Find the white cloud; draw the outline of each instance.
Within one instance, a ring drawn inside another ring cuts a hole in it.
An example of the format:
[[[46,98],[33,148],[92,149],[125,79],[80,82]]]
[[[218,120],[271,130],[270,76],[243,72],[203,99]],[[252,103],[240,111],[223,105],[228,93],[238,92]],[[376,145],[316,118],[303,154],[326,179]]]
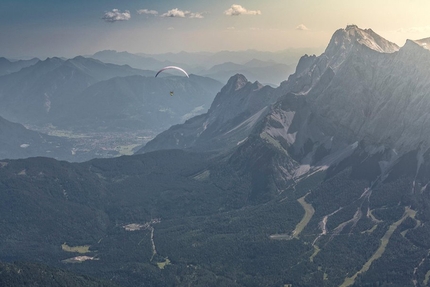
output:
[[[184,11],[177,9],[179,8],[174,8],[165,13],[160,16],[163,17],[177,17],[184,18],[187,12],[188,13],[190,12],[188,11]]]
[[[179,10],[178,8],[174,8],[165,13],[160,16],[163,17],[167,17],[190,18],[195,18],[199,19],[204,18],[203,13],[199,12],[194,13],[194,12]]]
[[[232,27],[227,27],[227,30],[235,30],[235,27],[231,26]]]
[[[297,28],[294,29],[302,31],[310,30],[303,24],[301,24],[295,27]]]
[[[158,12],[154,10],[142,9],[138,10],[137,9],[137,13],[141,15],[144,14],[150,15],[154,15],[154,16],[158,15]]]
[[[166,29],[170,30],[174,30],[176,28],[172,27],[169,27]]]
[[[130,11],[126,10],[123,12],[117,9],[113,9],[112,11],[106,12],[102,18],[104,20],[107,22],[111,22],[112,23],[118,21],[126,21],[130,19],[131,17]]]
[[[225,11],[224,10],[224,14],[230,16],[249,15],[261,15],[261,11],[259,10],[248,10],[240,5],[234,4],[230,7],[230,8]]]
[[[200,19],[204,18],[203,15],[203,13],[202,13],[196,12],[198,13],[191,13],[189,14],[189,18],[195,18]]]

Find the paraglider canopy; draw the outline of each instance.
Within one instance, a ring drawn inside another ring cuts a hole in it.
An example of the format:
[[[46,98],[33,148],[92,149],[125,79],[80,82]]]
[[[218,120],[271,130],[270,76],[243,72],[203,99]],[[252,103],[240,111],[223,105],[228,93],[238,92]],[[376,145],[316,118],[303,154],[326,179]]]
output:
[[[176,66],[168,66],[161,69],[161,70],[156,73],[155,77],[156,77],[162,72],[169,69],[174,69],[178,70],[182,72],[189,78],[189,76],[187,72],[181,68]]]

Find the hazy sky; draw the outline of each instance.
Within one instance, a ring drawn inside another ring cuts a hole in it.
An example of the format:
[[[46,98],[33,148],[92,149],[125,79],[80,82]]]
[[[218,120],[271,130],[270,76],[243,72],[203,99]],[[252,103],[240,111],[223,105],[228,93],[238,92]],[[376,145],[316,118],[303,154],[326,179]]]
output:
[[[370,28],[385,38],[402,46],[407,38],[416,39],[430,37],[430,0],[260,0],[179,0],[175,1],[167,0],[31,0],[0,0],[0,56],[12,57],[47,56],[64,56],[68,57],[90,54],[106,49],[121,51],[152,53],[209,51],[254,49],[268,51],[276,51],[294,47],[325,47],[334,31],[349,24],[355,24],[362,28]]]

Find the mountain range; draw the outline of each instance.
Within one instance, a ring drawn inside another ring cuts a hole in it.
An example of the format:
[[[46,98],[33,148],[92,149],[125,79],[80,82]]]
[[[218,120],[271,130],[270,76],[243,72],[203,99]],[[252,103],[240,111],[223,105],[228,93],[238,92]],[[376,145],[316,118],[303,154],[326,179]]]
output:
[[[91,56],[91,57],[107,63],[122,64],[126,64],[136,68],[145,69],[155,69],[169,65],[180,66],[188,71],[188,72],[213,78],[225,84],[231,76],[238,73],[245,75],[250,80],[277,86],[283,81],[292,73],[297,61],[303,53],[315,53],[321,49],[312,49],[289,49],[284,51],[274,52],[264,52],[251,50],[243,51],[224,51],[216,53],[200,52],[202,53],[189,53],[183,52],[175,54],[171,53],[165,54],[133,54],[126,52],[119,52],[111,50],[100,51]]]
[[[174,124],[180,123],[193,116],[205,112],[222,85],[217,81],[209,78],[192,75],[188,78],[163,74],[156,78],[154,71],[136,69],[126,65],[107,64],[97,60],[80,56],[72,59],[49,58],[31,65],[30,61],[24,61],[28,66],[0,77],[0,116],[9,121],[21,124],[40,133],[63,137],[61,146],[67,146],[67,153],[62,153],[62,157],[52,156],[59,159],[77,161],[88,160],[92,156],[110,156],[122,154],[117,149],[127,149],[145,143],[146,139]],[[3,149],[4,158],[16,158],[22,155],[18,150]],[[33,156],[48,156],[43,150],[53,150],[44,146],[39,153],[26,153]],[[71,148],[87,156],[69,158]],[[12,140],[4,134],[3,143]],[[15,132],[22,134],[23,127]],[[169,96],[171,91],[175,96]],[[33,141],[29,135],[28,141]],[[21,136],[20,140],[26,141]]]
[[[430,278],[429,235],[430,207],[430,157],[426,108],[430,102],[426,64],[429,60],[428,40],[408,40],[402,48],[386,40],[371,30],[349,25],[334,33],[324,53],[319,56],[303,56],[292,75],[277,88],[250,82],[242,75],[234,75],[215,97],[208,111],[171,128],[155,137],[137,155],[108,159],[96,159],[82,163],[71,163],[45,158],[0,161],[0,261],[38,261],[74,272],[111,280],[121,286],[425,286]]]
[[[28,60],[20,60],[12,61],[1,56],[0,61],[0,76],[1,76],[16,72],[22,69],[23,68],[33,65],[39,61],[39,59],[35,58]]]

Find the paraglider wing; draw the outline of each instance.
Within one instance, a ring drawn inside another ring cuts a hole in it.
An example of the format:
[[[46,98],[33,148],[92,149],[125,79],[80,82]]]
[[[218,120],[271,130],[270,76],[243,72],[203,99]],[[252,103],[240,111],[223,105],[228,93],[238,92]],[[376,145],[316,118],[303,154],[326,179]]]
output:
[[[155,77],[159,76],[157,75],[164,71],[170,69],[174,69],[178,70],[182,72],[189,78],[189,76],[187,72],[181,68],[176,66],[168,66],[161,69],[161,70],[156,73]]]

